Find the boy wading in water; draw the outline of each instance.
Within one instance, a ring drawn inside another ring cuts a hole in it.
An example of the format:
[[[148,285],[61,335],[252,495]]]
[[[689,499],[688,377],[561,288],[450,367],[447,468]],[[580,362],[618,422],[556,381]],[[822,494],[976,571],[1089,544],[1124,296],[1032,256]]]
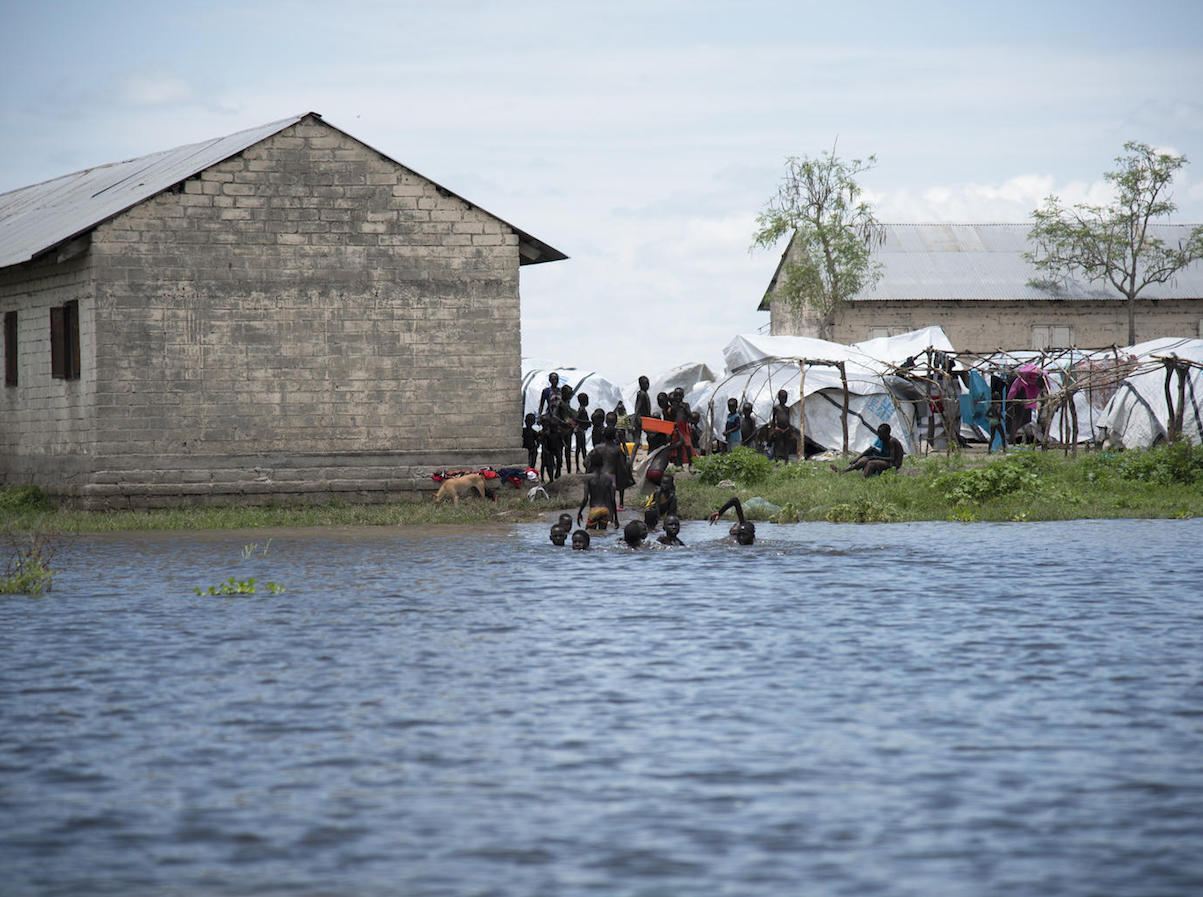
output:
[[[684,544],[678,537],[680,529],[680,520],[674,515],[668,515],[664,520],[664,534],[658,537],[657,541],[661,544],[668,546],[683,546]]]
[[[615,489],[611,477],[591,461],[590,472],[585,481],[583,498],[576,517],[577,524],[581,525],[585,507],[589,507],[589,516],[585,525],[587,529],[605,530],[611,522],[618,529],[618,518],[615,500]]]

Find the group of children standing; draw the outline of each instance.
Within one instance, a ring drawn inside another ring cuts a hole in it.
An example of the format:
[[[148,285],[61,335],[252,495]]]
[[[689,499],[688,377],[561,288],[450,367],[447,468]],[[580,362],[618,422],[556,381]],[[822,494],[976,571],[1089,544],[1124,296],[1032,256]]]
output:
[[[558,374],[553,372],[541,394],[537,410],[526,414],[522,434],[530,468],[538,469],[544,481],[553,481],[566,473],[586,473],[588,454],[605,443],[607,431],[613,429],[616,441],[630,466],[645,441],[649,455],[665,445],[671,447],[663,464],[691,465],[701,438],[699,413],[689,408],[682,389],[657,393],[657,409],[653,411],[647,376],[640,376],[633,413],[629,413],[621,400],[610,412],[599,408],[590,409],[590,397],[584,392],[574,393],[572,386],[560,383]],[[643,429],[644,418],[667,421],[669,433]]]

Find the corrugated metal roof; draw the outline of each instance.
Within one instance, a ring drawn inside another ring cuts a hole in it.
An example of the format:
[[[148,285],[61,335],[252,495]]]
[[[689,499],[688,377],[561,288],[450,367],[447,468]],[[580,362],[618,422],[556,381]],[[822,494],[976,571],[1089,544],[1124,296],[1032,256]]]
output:
[[[883,277],[874,289],[859,293],[853,301],[916,300],[998,300],[1101,299],[1123,300],[1117,291],[1104,284],[1074,280],[1055,293],[1029,285],[1029,280],[1037,276],[1037,272],[1021,255],[1030,248],[1027,237],[1031,224],[885,224],[886,240],[875,256],[884,266]],[[1165,284],[1152,284],[1140,293],[1141,299],[1203,298],[1203,262],[1196,262]],[[1150,230],[1170,244],[1186,237],[1191,225],[1155,225]],[[776,273],[769,289],[770,294],[778,278]],[[762,301],[761,311],[769,307]]]
[[[0,195],[0,267],[22,263],[91,229],[148,198],[238,153],[304,118],[299,115],[226,136],[132,159],[88,169]]]
[[[116,215],[275,134],[316,113],[310,112],[214,139],[65,175],[59,178],[0,194],[0,268],[26,262],[87,232]],[[529,264],[566,259],[567,255],[499,218],[519,236],[520,264]],[[454,192],[435,185],[471,205],[475,205]],[[387,155],[379,154],[399,165]]]

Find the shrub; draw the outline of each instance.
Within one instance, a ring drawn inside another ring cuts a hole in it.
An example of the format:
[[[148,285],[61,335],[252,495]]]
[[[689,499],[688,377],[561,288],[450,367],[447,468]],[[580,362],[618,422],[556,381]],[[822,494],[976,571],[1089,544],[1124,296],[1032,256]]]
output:
[[[702,456],[695,461],[699,481],[708,485],[714,485],[728,479],[743,485],[753,485],[765,479],[774,469],[774,463],[763,455],[745,446],[738,446],[729,452]]]
[[[829,523],[863,523],[894,522],[902,519],[898,509],[892,504],[860,496],[854,502],[833,505],[826,510],[824,517]]]
[[[1196,446],[1185,439],[1173,444],[1156,446],[1147,450],[1134,449],[1118,453],[1109,452],[1089,457],[1083,462],[1088,481],[1107,476],[1117,476],[1124,480],[1154,485],[1203,484],[1203,445]]]
[[[15,487],[0,489],[0,511],[7,511],[12,512],[45,510],[48,504],[44,495],[38,487],[33,485],[25,485]]]
[[[955,503],[974,502],[996,498],[1024,490],[1039,488],[1043,463],[1035,452],[1012,452],[1005,458],[985,466],[953,471],[941,474],[934,479],[933,484],[948,501]]]

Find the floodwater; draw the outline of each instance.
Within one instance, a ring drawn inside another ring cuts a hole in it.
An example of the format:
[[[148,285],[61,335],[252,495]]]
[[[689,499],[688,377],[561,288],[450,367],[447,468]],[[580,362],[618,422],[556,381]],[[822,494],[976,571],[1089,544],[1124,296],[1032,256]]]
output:
[[[1203,889],[1203,520],[1056,523],[760,526],[756,546],[727,544],[721,527],[685,523],[685,549],[628,551],[609,538],[588,554],[550,545],[545,524],[418,531],[386,528],[83,537],[62,542],[54,591],[42,599],[0,598],[0,894],[10,895],[797,895],[1199,895]],[[231,577],[283,583],[287,592],[222,598],[194,593]]]

